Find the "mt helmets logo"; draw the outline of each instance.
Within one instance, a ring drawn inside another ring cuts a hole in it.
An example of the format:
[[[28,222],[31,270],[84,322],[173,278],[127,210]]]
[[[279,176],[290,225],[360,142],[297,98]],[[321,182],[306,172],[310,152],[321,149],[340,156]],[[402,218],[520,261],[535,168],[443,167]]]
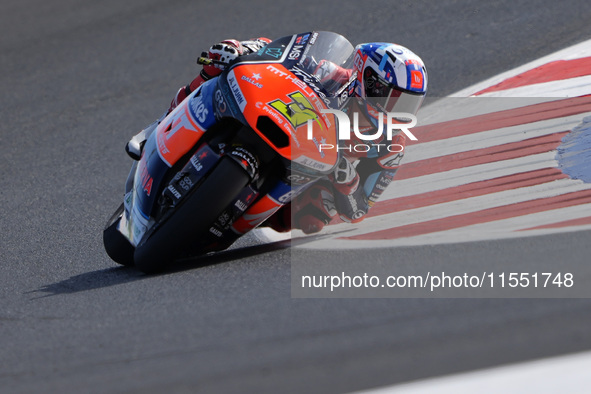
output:
[[[421,71],[411,70],[411,85],[410,83],[411,88],[418,89],[422,89],[423,87],[423,75]]]

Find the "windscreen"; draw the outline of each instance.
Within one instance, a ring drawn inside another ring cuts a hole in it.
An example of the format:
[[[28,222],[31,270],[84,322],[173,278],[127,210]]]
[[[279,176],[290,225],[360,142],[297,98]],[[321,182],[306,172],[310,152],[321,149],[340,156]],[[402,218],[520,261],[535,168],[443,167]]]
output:
[[[280,63],[287,69],[294,73],[298,78],[321,89],[328,98],[334,98],[350,80],[352,73],[352,63],[354,48],[346,38],[336,33],[330,32],[308,32],[280,38],[273,41],[255,53],[239,58],[239,63],[257,62]]]
[[[344,84],[348,82],[352,74],[352,63],[354,48],[350,42],[345,38],[338,34],[330,32],[315,32],[297,36],[290,53],[298,49],[297,39],[307,40],[308,44],[300,56],[296,66],[308,74],[314,77],[316,80],[330,96],[334,96]]]

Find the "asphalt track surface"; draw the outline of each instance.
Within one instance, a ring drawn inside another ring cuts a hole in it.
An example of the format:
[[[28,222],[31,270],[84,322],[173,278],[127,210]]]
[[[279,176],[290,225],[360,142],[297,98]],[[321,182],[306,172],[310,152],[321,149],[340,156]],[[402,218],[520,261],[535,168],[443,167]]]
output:
[[[102,250],[101,232],[105,221],[121,200],[121,192],[130,163],[122,148],[127,138],[164,111],[177,88],[190,80],[197,71],[195,56],[212,43],[227,37],[280,36],[313,29],[338,31],[355,43],[367,41],[396,41],[413,49],[428,63],[431,96],[444,96],[480,80],[591,37],[588,25],[591,14],[587,1],[519,1],[276,2],[114,1],[4,1],[0,18],[0,85],[1,89],[0,176],[1,237],[0,242],[0,392],[344,392],[524,360],[591,349],[591,304],[590,300],[448,299],[291,299],[289,244],[258,245],[249,237],[238,250],[181,265],[166,274],[149,276],[113,264]],[[503,259],[589,262],[589,231],[529,239],[369,251],[366,259],[451,264]],[[310,251],[310,258],[331,258],[331,254]]]

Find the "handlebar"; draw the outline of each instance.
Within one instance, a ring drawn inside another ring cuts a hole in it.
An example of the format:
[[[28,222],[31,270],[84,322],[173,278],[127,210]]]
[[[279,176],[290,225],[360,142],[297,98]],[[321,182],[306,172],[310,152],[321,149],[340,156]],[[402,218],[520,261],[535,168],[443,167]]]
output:
[[[212,65],[216,64],[219,65],[228,66],[228,63],[221,61],[201,56],[197,58],[197,64],[206,65]]]

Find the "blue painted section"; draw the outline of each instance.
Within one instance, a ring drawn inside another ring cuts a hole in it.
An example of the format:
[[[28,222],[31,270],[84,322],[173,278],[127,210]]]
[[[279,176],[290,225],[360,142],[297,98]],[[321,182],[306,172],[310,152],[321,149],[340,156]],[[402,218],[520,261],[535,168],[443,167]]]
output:
[[[371,174],[366,180],[363,186],[364,190],[366,196],[370,196],[378,180],[378,178],[380,174],[380,172],[376,172],[378,173]]]
[[[380,71],[384,71],[384,69],[387,63],[388,59],[388,57],[384,55],[379,65],[379,69]]]
[[[282,204],[284,204],[289,201],[290,196],[293,195],[292,186],[282,181],[278,181],[271,191],[268,193],[269,197]],[[297,186],[294,186],[294,190],[297,190]]]
[[[579,179],[587,183],[591,183],[591,116],[583,118],[583,122],[575,128],[567,135],[563,138],[562,143],[558,149],[557,159],[560,167],[563,172],[573,179]]]
[[[219,78],[211,79],[216,81],[216,90],[213,94],[216,99],[216,112],[219,118],[224,117],[232,117],[238,120],[244,124],[248,124],[232,93],[226,78],[228,71],[224,71]],[[217,94],[218,89],[221,94]]]
[[[151,214],[154,204],[156,200],[160,184],[165,174],[169,169],[168,165],[161,159],[157,152],[156,141],[156,131],[148,139],[144,148],[143,156],[138,165],[134,181],[134,192],[136,196],[136,204],[140,213],[147,219]]]
[[[215,111],[213,104],[214,90],[216,86],[216,82],[213,80],[209,80],[200,87],[198,91],[188,98],[191,115],[201,128],[202,130],[206,130],[216,122]]]

